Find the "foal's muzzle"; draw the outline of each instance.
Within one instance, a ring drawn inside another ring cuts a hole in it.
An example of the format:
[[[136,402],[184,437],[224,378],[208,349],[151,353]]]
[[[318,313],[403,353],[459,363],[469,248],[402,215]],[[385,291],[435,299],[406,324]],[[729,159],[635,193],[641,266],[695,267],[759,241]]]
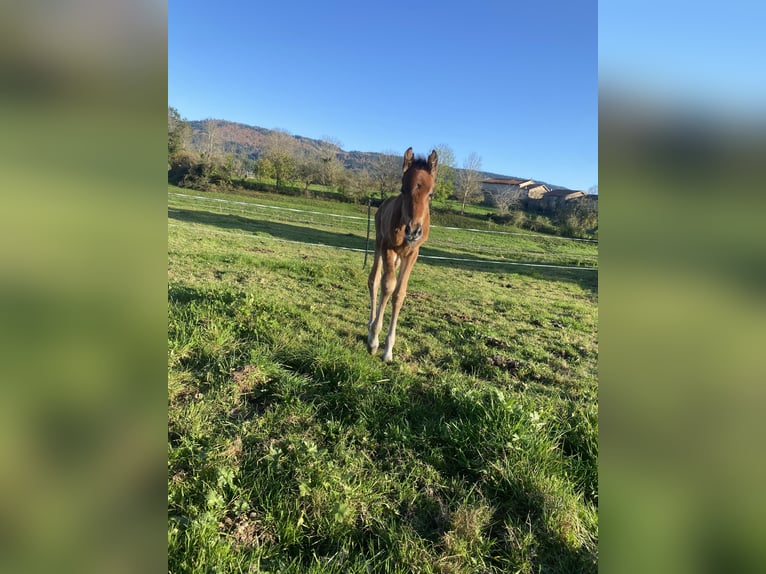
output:
[[[423,229],[421,224],[418,224],[413,227],[408,223],[405,227],[405,238],[408,243],[413,243],[417,241],[422,237],[423,233]]]

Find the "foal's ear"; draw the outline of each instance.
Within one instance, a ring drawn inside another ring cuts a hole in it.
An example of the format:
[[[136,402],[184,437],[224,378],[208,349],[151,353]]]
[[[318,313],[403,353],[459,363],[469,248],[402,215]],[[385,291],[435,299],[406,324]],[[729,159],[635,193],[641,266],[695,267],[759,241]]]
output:
[[[403,172],[406,172],[409,168],[414,158],[412,147],[409,147],[406,151],[404,155]]]
[[[429,166],[429,169],[434,179],[436,178],[438,167],[438,156],[436,150],[432,150],[431,154],[429,156],[427,161]]]

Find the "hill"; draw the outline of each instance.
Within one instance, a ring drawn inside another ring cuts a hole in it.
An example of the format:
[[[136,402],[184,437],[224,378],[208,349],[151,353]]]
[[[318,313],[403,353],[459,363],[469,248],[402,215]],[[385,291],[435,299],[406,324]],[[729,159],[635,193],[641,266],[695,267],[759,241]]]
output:
[[[189,121],[192,131],[191,142],[193,149],[204,150],[208,144],[206,126],[207,121],[213,122],[215,150],[226,154],[231,154],[246,162],[255,160],[263,153],[270,134],[275,130],[223,120],[212,120],[200,121]],[[325,154],[329,151],[334,153],[346,169],[354,171],[369,170],[371,172],[383,153],[353,150],[348,152],[332,142],[291,134],[300,150],[309,156]],[[500,178],[517,177],[521,179],[529,179],[521,176],[514,176],[482,171],[482,178]],[[563,186],[548,184],[551,188],[559,188]]]

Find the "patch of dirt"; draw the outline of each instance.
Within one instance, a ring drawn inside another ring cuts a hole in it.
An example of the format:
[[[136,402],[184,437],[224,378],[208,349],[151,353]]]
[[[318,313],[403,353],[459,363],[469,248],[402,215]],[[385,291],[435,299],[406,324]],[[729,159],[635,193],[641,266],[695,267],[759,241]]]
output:
[[[177,405],[183,406],[188,404],[195,400],[200,393],[198,386],[189,380],[190,381],[184,381],[182,387],[177,389],[171,397],[170,402]]]
[[[514,373],[517,371],[520,366],[520,364],[518,360],[498,354],[487,358],[487,362],[489,365],[497,367],[508,371]]]
[[[246,365],[246,366],[233,372],[232,375],[232,379],[236,386],[237,390],[240,395],[250,393],[252,390],[266,382],[267,379],[264,373],[255,365]]]
[[[494,337],[485,337],[485,343],[490,347],[504,349],[509,349],[510,345],[504,341]]]
[[[273,396],[266,385],[268,378],[257,365],[248,365],[231,373],[231,377],[236,389],[238,401],[236,405],[228,411],[228,416],[232,419],[242,421],[264,412],[272,400]]]
[[[258,518],[257,513],[251,511],[250,513],[237,515],[233,518],[228,516],[221,522],[218,525],[219,530],[226,533],[232,540],[236,548],[254,548],[274,543],[276,539],[273,533],[267,530],[263,525]]]
[[[464,313],[454,313],[448,312],[443,314],[443,318],[451,322],[456,322],[477,323],[478,321],[472,317]]]
[[[241,437],[237,436],[229,445],[223,453],[225,457],[237,460],[241,458],[243,451],[243,443]]]
[[[174,485],[177,485],[181,483],[186,479],[187,475],[186,471],[182,470],[178,472],[177,472],[172,476],[171,480]]]

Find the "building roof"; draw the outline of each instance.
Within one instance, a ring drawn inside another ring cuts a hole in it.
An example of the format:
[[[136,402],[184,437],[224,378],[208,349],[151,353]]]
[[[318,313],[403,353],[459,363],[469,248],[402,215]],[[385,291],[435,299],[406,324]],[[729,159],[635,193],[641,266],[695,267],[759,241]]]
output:
[[[512,185],[518,185],[524,182],[526,180],[515,178],[489,178],[482,181],[483,184],[489,184]]]
[[[573,194],[584,195],[584,192],[567,189],[560,188],[558,189],[554,189],[549,191],[546,195],[548,197],[567,197]]]
[[[581,191],[565,189],[560,188],[541,192],[536,188],[533,191],[537,193],[530,193],[530,197],[537,199],[544,199],[548,200],[553,199],[563,199],[567,201],[574,199],[581,198],[586,196],[585,192]]]

